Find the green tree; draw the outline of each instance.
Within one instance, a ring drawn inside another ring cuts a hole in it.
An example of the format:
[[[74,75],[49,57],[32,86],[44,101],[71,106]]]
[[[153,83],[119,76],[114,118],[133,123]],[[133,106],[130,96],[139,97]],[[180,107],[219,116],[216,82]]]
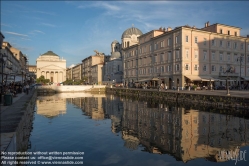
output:
[[[45,78],[42,74],[37,80],[36,78],[36,82],[39,83],[46,84],[50,82],[50,80],[49,79],[45,79]]]

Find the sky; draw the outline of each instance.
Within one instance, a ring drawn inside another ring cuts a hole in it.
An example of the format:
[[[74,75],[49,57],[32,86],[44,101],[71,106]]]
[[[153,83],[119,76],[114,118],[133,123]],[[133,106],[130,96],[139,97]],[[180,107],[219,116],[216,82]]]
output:
[[[173,28],[185,25],[195,26],[202,29],[208,20],[211,24],[219,23],[239,27],[241,28],[241,36],[249,35],[249,1],[78,1],[61,1],[57,0],[53,1],[13,1],[1,0],[1,31],[4,36],[4,41],[8,42],[14,47],[22,51],[22,53],[27,55],[29,60],[29,65],[36,65],[36,59],[41,55],[51,50],[52,51],[67,61],[67,68],[73,64],[81,63],[83,59],[95,54],[94,50],[110,55],[112,41],[116,40],[121,43],[121,39],[122,33],[133,25],[144,33],[163,27],[169,27]]]

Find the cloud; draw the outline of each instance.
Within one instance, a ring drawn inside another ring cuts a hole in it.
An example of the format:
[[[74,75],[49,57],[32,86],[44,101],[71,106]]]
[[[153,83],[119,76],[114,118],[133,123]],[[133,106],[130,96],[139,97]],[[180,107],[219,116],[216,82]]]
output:
[[[109,11],[111,10],[112,11],[119,11],[122,9],[116,5],[111,4],[108,2],[97,2],[88,4],[84,3],[83,5],[79,5],[78,8],[89,8],[93,7],[98,8],[103,8]]]
[[[37,33],[46,34],[43,32],[38,30],[34,30],[34,32],[39,32]]]
[[[1,26],[4,26],[12,28],[12,26],[11,25],[3,24],[1,22]]]
[[[42,25],[50,27],[57,27],[55,25],[47,23],[43,23],[39,24]]]
[[[20,34],[18,33],[5,31],[4,33],[5,33],[18,36],[27,37],[28,37],[28,35]]]

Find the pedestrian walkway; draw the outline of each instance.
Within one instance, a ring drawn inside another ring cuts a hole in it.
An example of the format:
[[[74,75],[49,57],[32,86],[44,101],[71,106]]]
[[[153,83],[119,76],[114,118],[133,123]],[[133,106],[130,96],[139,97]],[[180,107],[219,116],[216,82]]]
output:
[[[15,96],[17,97],[13,97],[12,104],[13,104],[17,101],[23,96],[27,94],[23,92],[21,93],[19,93]],[[1,109],[0,110],[1,115],[4,111],[5,110],[11,106],[10,104],[10,106],[6,106],[2,104],[0,106]]]

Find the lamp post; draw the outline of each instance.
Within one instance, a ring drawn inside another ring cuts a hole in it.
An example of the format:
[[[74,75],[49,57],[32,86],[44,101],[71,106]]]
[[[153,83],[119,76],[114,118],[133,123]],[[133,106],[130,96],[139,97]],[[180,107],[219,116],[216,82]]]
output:
[[[225,73],[223,70],[224,75],[226,73],[227,74],[226,83],[227,92],[227,96],[230,96],[228,82],[228,73],[232,72],[231,71],[231,66],[230,68],[225,71]],[[223,69],[224,71],[224,68]]]
[[[3,82],[3,77],[4,71],[3,73],[4,67],[4,65],[7,59],[7,55],[5,54],[1,54],[1,60],[0,58],[2,65],[2,80],[1,93],[1,97],[0,95],[1,99],[2,102],[2,96],[4,89],[3,88],[3,84],[4,80]]]
[[[239,90],[241,90],[241,64],[243,57],[241,56],[237,58],[238,59],[236,60],[240,62],[240,70],[239,83]]]

